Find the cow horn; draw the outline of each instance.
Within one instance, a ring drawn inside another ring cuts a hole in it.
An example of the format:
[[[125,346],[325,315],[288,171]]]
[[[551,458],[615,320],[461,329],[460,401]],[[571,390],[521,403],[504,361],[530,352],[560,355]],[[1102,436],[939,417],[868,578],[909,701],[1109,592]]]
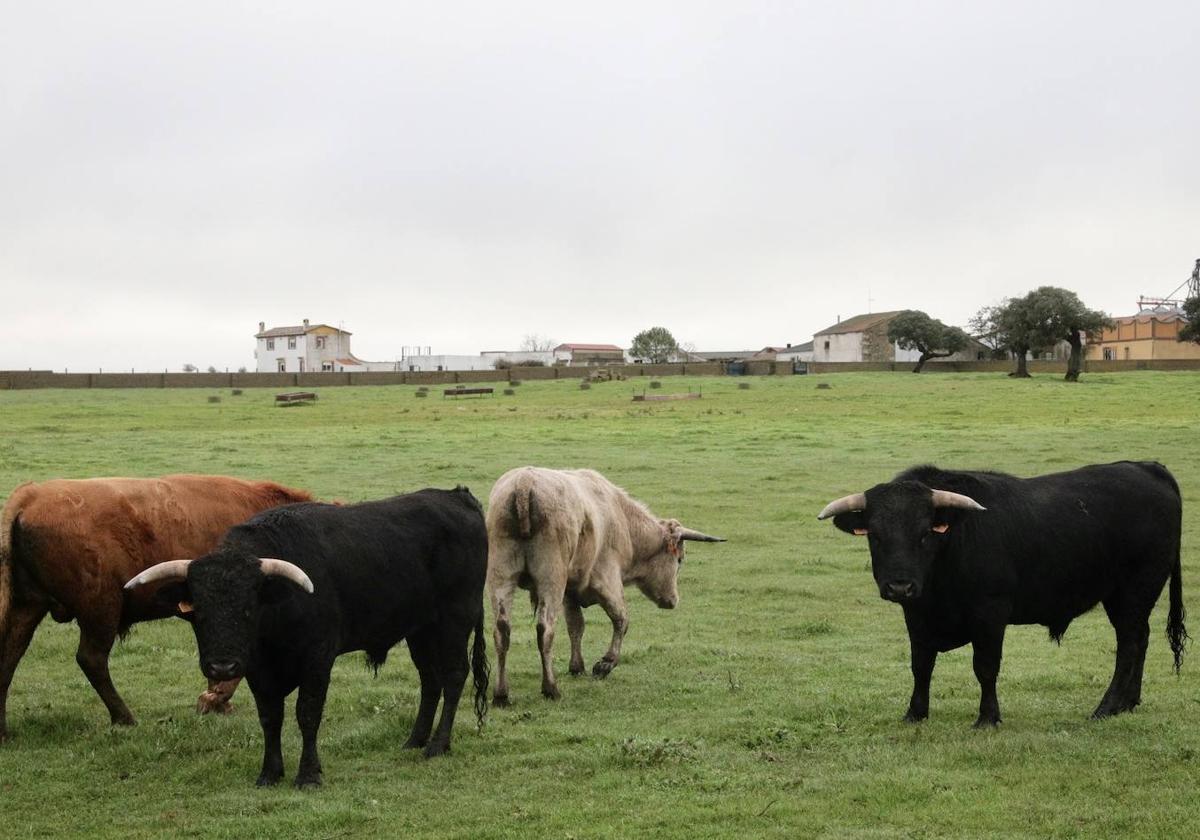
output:
[[[932,492],[932,499],[934,507],[951,507],[982,511],[987,509],[968,496],[954,492],[934,489]]]
[[[724,542],[726,538],[722,538],[709,535],[681,526],[678,530],[678,535],[677,539],[680,541],[687,540],[707,542]]]
[[[274,558],[260,558],[261,570],[264,576],[278,576],[290,580],[311,595],[314,591],[314,587],[310,578],[297,566],[289,562]]]
[[[856,493],[830,502],[818,515],[818,520],[823,520],[836,515],[848,512],[862,511],[866,509],[866,499],[864,493]]]
[[[185,580],[187,576],[187,569],[192,559],[179,559],[159,563],[143,571],[125,584],[124,589],[129,590],[148,583],[164,580]]]

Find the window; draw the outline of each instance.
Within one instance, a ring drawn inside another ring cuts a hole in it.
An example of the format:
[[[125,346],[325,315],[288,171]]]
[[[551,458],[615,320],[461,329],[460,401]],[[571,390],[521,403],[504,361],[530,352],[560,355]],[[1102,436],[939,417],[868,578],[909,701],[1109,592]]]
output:
[[[318,349],[325,349],[326,336],[315,336],[315,347]]]
[[[828,352],[830,348],[830,344],[829,340],[825,340],[824,343],[824,350]]]
[[[326,361],[321,363],[321,368],[322,372],[333,372],[334,370],[333,363]]]
[[[296,340],[295,336],[288,336],[288,349],[296,349]]]
[[[286,358],[277,358],[277,368],[278,372],[286,372]]]
[[[266,350],[275,350],[275,340],[272,338],[268,338],[266,341]]]
[[[1103,359],[1107,361],[1115,360],[1115,352],[1113,348],[1103,348]]]
[[[298,361],[299,368],[299,372],[304,372],[305,368],[305,360],[301,357]]]

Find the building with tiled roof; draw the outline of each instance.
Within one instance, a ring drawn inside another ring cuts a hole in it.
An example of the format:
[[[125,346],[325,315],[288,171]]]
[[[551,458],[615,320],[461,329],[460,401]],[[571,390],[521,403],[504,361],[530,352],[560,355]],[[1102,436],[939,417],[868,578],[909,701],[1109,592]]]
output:
[[[255,352],[257,372],[349,372],[373,370],[396,370],[396,364],[392,362],[368,362],[355,357],[350,348],[350,332],[327,324],[311,324],[307,318],[301,325],[266,328],[265,322],[259,322],[259,329],[255,336],[257,343]]]

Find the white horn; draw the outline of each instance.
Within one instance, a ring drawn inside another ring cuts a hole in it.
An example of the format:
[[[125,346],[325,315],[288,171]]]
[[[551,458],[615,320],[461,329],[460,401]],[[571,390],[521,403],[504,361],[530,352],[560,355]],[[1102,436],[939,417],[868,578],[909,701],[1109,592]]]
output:
[[[680,541],[687,540],[709,542],[722,542],[727,541],[723,538],[717,537],[705,534],[685,527],[680,527],[678,531],[678,538]]]
[[[193,561],[189,559],[180,559],[178,560],[166,561],[155,565],[143,571],[125,584],[123,589],[130,590],[148,583],[164,580],[186,580],[188,565]]]
[[[818,515],[818,520],[823,520],[842,513],[860,511],[865,510],[866,506],[865,494],[859,493],[843,497],[829,503]]]
[[[932,490],[932,499],[934,507],[951,507],[982,511],[987,509],[971,498],[965,495],[943,490]]]
[[[284,560],[273,558],[260,558],[261,570],[265,576],[279,576],[291,580],[311,595],[314,591],[314,587],[310,578],[297,566]]]

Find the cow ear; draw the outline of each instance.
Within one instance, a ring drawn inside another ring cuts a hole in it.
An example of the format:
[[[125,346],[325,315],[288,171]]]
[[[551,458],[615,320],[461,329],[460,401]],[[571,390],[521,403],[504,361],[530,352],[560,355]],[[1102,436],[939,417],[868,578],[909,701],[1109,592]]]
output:
[[[860,536],[868,533],[866,518],[865,513],[861,511],[854,511],[836,515],[833,519],[834,526],[844,532]]]
[[[278,603],[297,593],[304,593],[304,589],[288,578],[273,576],[265,576],[259,590],[259,601],[263,604],[273,604]]]
[[[943,534],[949,530],[950,526],[949,522],[942,522],[940,523],[936,523],[931,526],[931,530],[936,533]]]
[[[191,598],[188,586],[185,581],[175,581],[159,587],[155,593],[154,600],[160,604],[172,607],[177,615],[181,615],[186,611],[179,609],[179,604],[191,604]]]

